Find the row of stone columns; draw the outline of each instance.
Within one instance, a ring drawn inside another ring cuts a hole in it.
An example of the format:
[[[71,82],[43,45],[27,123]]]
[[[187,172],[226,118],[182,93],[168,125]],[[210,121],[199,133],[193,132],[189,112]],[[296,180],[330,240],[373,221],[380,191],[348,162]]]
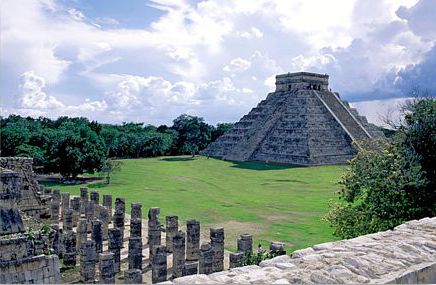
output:
[[[95,267],[98,261],[101,274],[100,281],[106,283],[113,283],[115,273],[120,272],[121,258],[121,250],[123,246],[125,222],[125,199],[116,197],[114,211],[112,216],[112,195],[103,195],[103,205],[100,205],[100,194],[96,191],[88,192],[87,188],[80,188],[80,197],[75,197],[70,200],[70,196],[55,190],[51,204],[52,222],[58,225],[60,213],[63,220],[63,230],[57,230],[60,234],[58,238],[58,252],[64,254],[64,265],[69,266],[76,266],[77,248],[79,253],[81,266],[80,270],[83,282],[95,282]],[[210,241],[200,245],[200,223],[195,220],[187,221],[186,234],[179,230],[178,216],[167,216],[165,225],[166,245],[161,245],[161,234],[163,227],[159,220],[160,208],[155,207],[148,210],[148,238],[150,262],[153,283],[167,281],[167,253],[173,253],[173,263],[172,274],[173,278],[200,273],[207,274],[224,270],[224,228],[210,228]],[[143,258],[142,227],[142,203],[132,203],[131,208],[130,233],[128,241],[128,270],[124,272],[125,282],[134,283],[142,281]],[[243,262],[245,254],[253,251],[252,235],[244,234],[237,241],[238,252],[230,254],[230,268],[241,266]],[[103,242],[108,239],[108,252],[103,252]],[[274,252],[280,252],[284,249],[273,245]],[[112,219],[113,228],[108,227]],[[72,229],[77,225],[76,232]],[[89,232],[91,240],[87,239]]]

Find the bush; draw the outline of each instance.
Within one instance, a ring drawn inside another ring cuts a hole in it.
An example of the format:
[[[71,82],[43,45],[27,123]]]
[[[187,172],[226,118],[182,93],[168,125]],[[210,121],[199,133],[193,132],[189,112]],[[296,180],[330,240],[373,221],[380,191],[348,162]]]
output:
[[[331,209],[325,218],[334,228],[334,235],[343,238],[351,238],[356,236],[390,229],[406,221],[435,215],[436,209],[434,166],[436,138],[436,104],[434,99],[420,99],[410,103],[404,108],[405,114],[405,120],[391,140],[359,141],[359,151],[356,157],[350,162],[350,166],[341,179],[342,188],[339,192],[339,202],[330,202]]]

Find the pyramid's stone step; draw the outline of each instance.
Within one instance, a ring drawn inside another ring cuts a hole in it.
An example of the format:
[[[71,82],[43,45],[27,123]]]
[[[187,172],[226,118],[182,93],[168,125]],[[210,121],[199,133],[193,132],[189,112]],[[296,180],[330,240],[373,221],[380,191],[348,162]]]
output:
[[[317,94],[332,114],[338,121],[348,132],[351,136],[353,140],[358,140],[371,138],[370,134],[366,131],[358,121],[352,114],[348,109],[334,93],[326,91],[312,91]]]

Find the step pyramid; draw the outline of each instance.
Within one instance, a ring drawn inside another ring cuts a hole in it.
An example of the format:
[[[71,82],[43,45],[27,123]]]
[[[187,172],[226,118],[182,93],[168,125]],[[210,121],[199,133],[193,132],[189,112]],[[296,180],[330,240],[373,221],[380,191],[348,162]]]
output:
[[[259,161],[300,165],[344,164],[356,154],[356,149],[351,145],[354,140],[369,139],[383,137],[383,133],[376,126],[369,123],[365,117],[360,115],[345,102],[340,99],[339,94],[331,92],[328,86],[329,75],[303,72],[285,74],[276,76],[276,92],[269,93],[266,99],[262,101],[229,130],[206,148],[201,154],[233,161]]]

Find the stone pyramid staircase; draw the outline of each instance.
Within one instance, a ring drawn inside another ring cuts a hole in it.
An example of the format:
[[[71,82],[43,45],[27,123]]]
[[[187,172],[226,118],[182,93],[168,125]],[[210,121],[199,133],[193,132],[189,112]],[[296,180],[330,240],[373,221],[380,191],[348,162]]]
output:
[[[347,106],[342,102],[336,94],[331,92],[325,91],[313,91],[323,103],[329,111],[347,132],[352,139],[355,140],[369,139],[372,138],[368,132],[354,116]]]

